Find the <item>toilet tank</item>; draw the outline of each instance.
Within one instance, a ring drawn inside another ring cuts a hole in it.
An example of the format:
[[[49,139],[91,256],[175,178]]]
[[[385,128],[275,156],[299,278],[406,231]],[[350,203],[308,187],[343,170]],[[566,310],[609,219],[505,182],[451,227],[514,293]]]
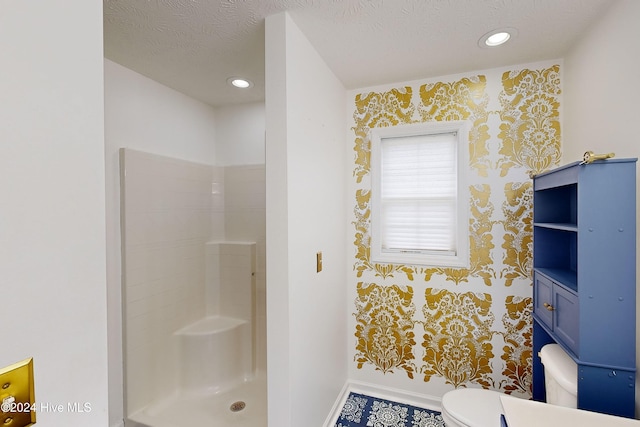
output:
[[[544,366],[546,397],[547,403],[570,408],[577,408],[577,365],[573,359],[557,344],[547,344],[540,350],[539,355]]]

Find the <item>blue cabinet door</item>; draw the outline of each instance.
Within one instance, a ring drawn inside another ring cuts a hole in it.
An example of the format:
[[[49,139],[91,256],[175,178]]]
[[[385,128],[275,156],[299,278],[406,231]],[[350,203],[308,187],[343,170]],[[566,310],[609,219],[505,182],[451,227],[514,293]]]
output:
[[[553,329],[554,332],[561,341],[579,357],[579,313],[578,296],[561,287],[556,285],[553,289],[554,308]]]
[[[548,328],[553,329],[553,311],[548,309],[548,306],[553,303],[552,291],[553,285],[552,281],[545,276],[535,272],[534,275],[534,311],[539,318]]]

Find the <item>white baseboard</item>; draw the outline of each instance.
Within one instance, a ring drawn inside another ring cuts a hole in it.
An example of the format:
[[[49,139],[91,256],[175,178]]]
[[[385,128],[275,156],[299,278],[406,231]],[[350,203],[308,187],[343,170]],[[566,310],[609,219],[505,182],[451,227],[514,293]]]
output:
[[[407,391],[359,381],[347,381],[333,406],[329,415],[325,421],[323,427],[334,427],[340,414],[340,412],[346,401],[350,393],[353,392],[388,400],[437,411],[441,411],[441,398],[429,395],[411,392]]]
[[[330,412],[327,417],[322,427],[334,427],[337,421],[338,416],[340,415],[340,411],[344,404],[349,394],[349,387],[350,383],[348,381],[343,387],[337,399],[332,407]]]
[[[141,423],[131,420],[131,419],[127,419],[122,425],[118,425],[118,427],[150,427],[146,424]]]

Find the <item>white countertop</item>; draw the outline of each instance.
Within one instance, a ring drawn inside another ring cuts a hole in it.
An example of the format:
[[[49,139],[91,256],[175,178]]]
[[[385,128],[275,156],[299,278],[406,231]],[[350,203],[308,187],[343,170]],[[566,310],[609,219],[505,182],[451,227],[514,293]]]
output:
[[[562,407],[535,401],[527,400],[506,395],[500,397],[508,427],[568,427],[572,426],[587,427],[640,427],[640,421],[631,419],[581,410]]]

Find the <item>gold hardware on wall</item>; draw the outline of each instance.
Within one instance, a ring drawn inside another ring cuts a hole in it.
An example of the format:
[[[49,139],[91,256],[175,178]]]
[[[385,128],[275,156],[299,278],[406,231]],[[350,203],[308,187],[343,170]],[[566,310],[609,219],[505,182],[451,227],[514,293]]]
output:
[[[604,160],[609,158],[613,158],[615,155],[615,153],[596,154],[595,155],[593,151],[586,151],[583,156],[583,160],[581,164],[588,164],[593,162],[597,160]]]
[[[322,270],[322,253],[320,250],[316,255],[316,268],[317,272],[321,272]]]
[[[22,427],[31,426],[36,423],[36,415],[33,370],[33,359],[29,358],[4,368],[0,369],[0,425],[4,425],[12,427]]]

